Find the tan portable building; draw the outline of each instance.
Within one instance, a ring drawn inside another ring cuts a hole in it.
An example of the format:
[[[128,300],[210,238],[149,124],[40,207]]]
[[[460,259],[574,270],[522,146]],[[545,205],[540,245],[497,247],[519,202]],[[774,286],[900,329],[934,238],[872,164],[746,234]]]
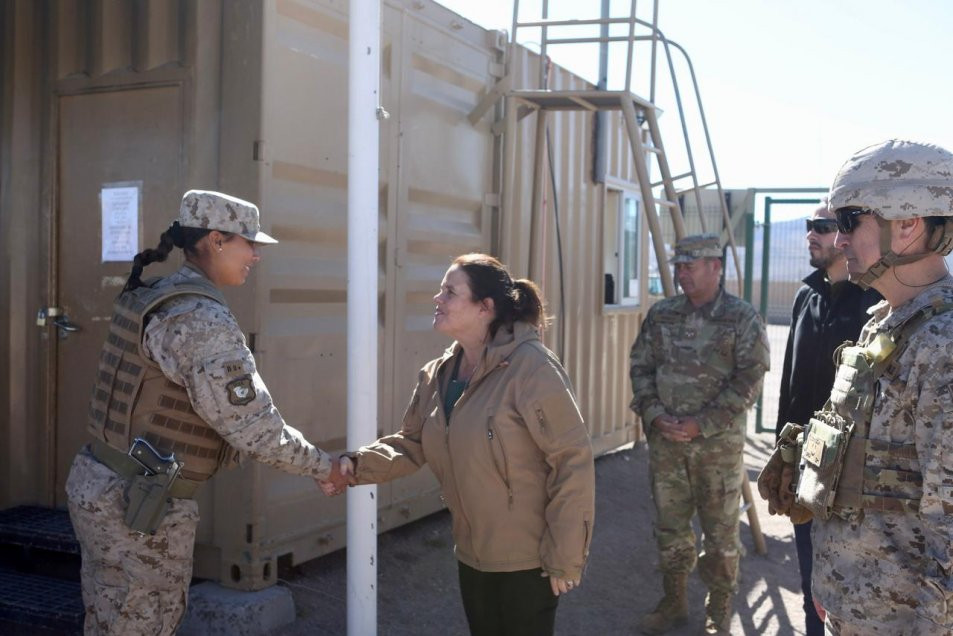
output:
[[[2,116],[0,123],[0,377],[0,507],[24,504],[64,507],[64,480],[72,458],[85,439],[87,401],[111,306],[131,266],[122,249],[151,247],[175,215],[182,192],[190,188],[218,189],[259,203],[264,229],[282,242],[267,250],[248,283],[227,296],[253,348],[261,371],[285,419],[323,449],[340,450],[345,441],[347,102],[347,5],[344,0],[146,0],[134,2],[8,0],[0,5]],[[382,104],[389,115],[381,124],[380,239],[379,419],[382,434],[396,430],[419,367],[449,344],[431,329],[432,297],[452,256],[471,251],[494,252],[521,277],[531,273],[541,285],[555,320],[544,339],[560,355],[573,381],[598,453],[642,437],[636,418],[629,410],[628,352],[648,303],[661,294],[624,125],[618,113],[609,114],[608,176],[605,184],[591,180],[593,114],[586,112],[557,113],[548,119],[554,159],[536,239],[530,238],[534,116],[519,120],[509,141],[503,138],[503,101],[473,123],[467,117],[508,68],[516,86],[531,86],[540,58],[520,46],[508,55],[505,34],[486,31],[429,0],[387,0],[383,7]],[[299,563],[344,546],[345,499],[324,499],[312,483],[251,462],[217,476],[200,496],[202,518],[196,551],[196,575],[246,590],[274,584],[279,557]],[[379,488],[380,529],[385,530],[441,509],[436,482],[427,470]],[[549,80],[554,88],[593,88],[557,66]],[[172,270],[175,262],[148,268],[150,274]],[[556,210],[562,245],[556,241]]]

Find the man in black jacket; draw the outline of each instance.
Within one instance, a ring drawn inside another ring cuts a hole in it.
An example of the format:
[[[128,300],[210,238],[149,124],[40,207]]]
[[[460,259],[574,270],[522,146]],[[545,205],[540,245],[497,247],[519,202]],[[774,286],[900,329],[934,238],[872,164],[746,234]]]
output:
[[[847,264],[844,255],[833,245],[837,227],[825,199],[807,222],[807,240],[811,266],[818,268],[805,279],[795,298],[783,366],[778,409],[777,434],[789,422],[805,425],[814,413],[822,407],[830,395],[834,377],[833,351],[845,340],[855,341],[868,318],[867,309],[882,298],[873,288],[866,291],[847,281]],[[823,620],[819,617],[812,600],[811,587],[812,557],[811,522],[794,526],[804,603],[807,636],[821,636],[824,632]]]

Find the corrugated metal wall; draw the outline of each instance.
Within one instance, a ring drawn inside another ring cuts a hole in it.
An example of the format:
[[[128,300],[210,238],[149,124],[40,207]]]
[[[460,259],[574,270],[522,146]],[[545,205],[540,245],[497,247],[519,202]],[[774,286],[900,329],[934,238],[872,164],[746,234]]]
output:
[[[56,44],[54,78],[62,79],[74,76],[96,77],[119,71],[145,72],[170,64],[182,64],[185,59],[185,22],[187,14],[184,0],[140,0],[136,2],[117,2],[82,0],[58,0],[51,3],[53,34]]]
[[[347,3],[330,0],[269,0],[262,5],[261,102],[256,142],[258,197],[265,224],[282,244],[265,252],[256,281],[257,359],[284,418],[325,450],[344,450],[346,432],[347,160]],[[465,117],[491,82],[502,53],[483,29],[456,21],[458,16],[437,5],[409,2],[383,5],[382,105],[390,115],[381,125],[380,186],[380,306],[379,429],[382,435],[397,430],[419,368],[444,350],[448,341],[432,330],[432,297],[453,255],[491,249],[492,208],[485,203],[493,181],[493,139],[489,121],[472,126]],[[345,499],[323,499],[311,483],[267,468],[248,468],[255,507],[240,506],[233,516],[261,515],[253,531],[261,560],[289,552],[297,563],[344,546]],[[428,468],[410,477],[379,486],[380,529],[386,529],[441,508],[437,485]],[[224,123],[223,137],[241,133],[257,115],[252,112]],[[222,510],[215,523],[228,526],[229,513]]]
[[[23,73],[50,73],[33,84],[33,101],[11,110],[12,124],[4,123],[4,178],[13,173],[19,183],[40,183],[29,197],[3,183],[4,228],[31,227],[40,246],[3,244],[13,264],[41,293],[3,282],[4,312],[20,311],[8,334],[27,334],[27,344],[3,340],[4,365],[41,369],[56,347],[42,340],[30,322],[34,298],[48,293],[41,281],[57,271],[44,261],[47,250],[56,255],[56,142],[54,113],[58,97],[163,85],[180,90],[183,122],[179,178],[185,187],[215,187],[260,202],[264,227],[282,241],[267,251],[250,284],[229,294],[230,302],[254,344],[261,371],[286,419],[328,450],[343,448],[345,433],[346,171],[347,1],[341,0],[143,0],[136,2],[61,0],[35,5],[20,2],[5,27],[29,25],[32,37],[18,39],[18,63],[4,80],[4,104],[11,104],[10,87],[26,85]],[[395,431],[421,364],[440,354],[448,342],[432,330],[432,296],[452,256],[469,251],[497,252],[518,276],[528,273],[534,116],[520,121],[510,160],[501,167],[503,140],[491,129],[503,110],[495,108],[474,125],[466,117],[504,72],[502,40],[434,3],[421,0],[385,2],[382,103],[391,115],[381,128],[380,432]],[[562,353],[599,453],[640,436],[629,401],[627,354],[646,307],[608,308],[603,305],[603,224],[605,185],[591,183],[592,114],[564,113],[550,117],[556,183],[540,227],[546,238],[534,269],[553,314],[564,300],[567,310],[545,334],[547,345]],[[196,554],[196,574],[243,588],[273,584],[276,558],[289,553],[297,563],[343,546],[344,499],[324,500],[311,483],[251,462],[217,477],[199,499],[203,517]],[[19,483],[41,483],[48,466],[50,430],[35,422],[42,412],[46,386],[26,388],[10,381],[4,413],[38,414],[11,422],[0,447]],[[427,471],[380,488],[382,530],[441,508],[432,476]],[[610,121],[609,171],[616,183],[636,190],[629,145],[617,113]],[[538,58],[520,48],[509,63],[518,86],[531,86]],[[565,299],[560,300],[553,203],[558,202],[562,226]],[[173,197],[144,206],[153,224],[173,218],[178,201]],[[585,87],[580,79],[554,68],[551,87]],[[16,173],[9,150],[15,147],[21,157],[33,153],[36,163]],[[32,214],[10,215],[10,200],[42,212],[40,224]],[[8,146],[9,132],[26,120],[30,134]],[[38,502],[46,497],[20,489],[6,500]],[[499,203],[501,170],[507,170],[514,186]],[[40,449],[20,463],[12,448]],[[91,203],[89,222],[98,228],[98,209]],[[21,410],[14,393],[33,405]],[[157,236],[142,237],[151,246]]]
[[[537,283],[541,285],[554,321],[544,337],[548,346],[559,353],[575,385],[584,418],[589,425],[595,450],[600,453],[642,436],[635,416],[628,408],[630,393],[628,375],[628,354],[647,306],[608,308],[603,304],[603,251],[612,248],[603,244],[605,185],[592,182],[593,132],[594,114],[583,111],[549,113],[548,123],[556,185],[554,194],[548,165],[544,174],[546,197],[540,225],[544,237],[538,266],[530,268],[529,236],[536,115],[530,114],[518,123],[513,156],[507,156],[507,182],[513,184],[510,192],[504,193],[502,256],[522,277],[530,270],[542,272]],[[630,144],[619,112],[608,113],[607,173],[614,183],[638,191]],[[511,55],[510,65],[514,88],[536,88],[539,56],[519,46]],[[594,87],[561,68],[552,67],[549,86],[554,90],[588,90]],[[565,316],[560,316],[560,268],[556,238],[555,207],[559,212],[562,243],[562,284],[565,291]],[[643,217],[642,254],[647,254],[648,230]],[[648,296],[644,287],[641,298]]]

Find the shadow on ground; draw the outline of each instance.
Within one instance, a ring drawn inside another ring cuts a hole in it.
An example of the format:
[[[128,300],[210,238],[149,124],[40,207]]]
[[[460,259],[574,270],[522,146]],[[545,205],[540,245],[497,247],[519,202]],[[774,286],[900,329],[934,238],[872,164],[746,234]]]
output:
[[[644,444],[600,457],[596,462],[597,515],[590,562],[581,588],[562,598],[557,616],[557,633],[564,636],[586,634],[635,634],[641,616],[653,609],[660,596],[661,584],[652,530],[654,514],[648,487],[648,454]],[[381,636],[466,635],[467,629],[459,594],[448,512],[441,512],[381,535],[378,544],[379,571],[378,632]],[[803,634],[803,615],[791,525],[783,518],[769,517],[752,484],[768,552],[758,556],[744,514],[740,537],[747,553],[741,563],[741,580],[732,623],[732,634]],[[276,631],[284,636],[346,634],[346,558],[343,550],[281,573],[282,583],[293,591],[298,617],[294,625]],[[689,585],[690,623],[671,634],[697,634],[703,629],[705,587],[694,573]],[[753,481],[769,452],[774,436],[762,435],[750,437],[745,460],[748,475]]]

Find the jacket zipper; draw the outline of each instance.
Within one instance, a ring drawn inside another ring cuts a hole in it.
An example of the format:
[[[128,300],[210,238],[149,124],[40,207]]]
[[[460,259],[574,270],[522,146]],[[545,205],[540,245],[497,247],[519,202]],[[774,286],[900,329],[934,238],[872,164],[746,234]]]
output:
[[[499,369],[509,365],[508,360],[503,360],[494,367],[478,378],[476,382],[472,382],[467,385],[460,397],[454,406],[454,412],[461,405],[475,389],[475,388],[481,384],[494,372]],[[449,426],[449,417],[447,426]],[[474,374],[477,372],[474,369]]]
[[[460,512],[466,522],[468,528],[473,528],[466,513],[462,496],[460,494],[459,481],[457,477],[449,444],[450,420],[453,415],[447,418],[440,403],[438,390],[438,410],[445,419],[445,445],[450,472],[453,476],[454,482],[454,489],[459,502]],[[467,399],[468,395],[492,373],[497,369],[508,366],[508,362],[504,361],[494,367],[477,380],[478,382],[470,384],[465,390],[454,406],[453,412],[457,410],[462,402]],[[510,493],[510,501],[512,504],[512,497]],[[507,483],[508,491],[509,487]]]
[[[503,468],[501,476],[506,487],[508,499],[508,507],[512,510],[514,497],[508,474],[508,460],[505,448],[502,441],[502,438],[496,438],[503,458]],[[492,446],[495,436],[492,427],[488,427],[488,438],[490,442],[491,449],[490,447],[491,458],[493,457]],[[496,464],[495,458],[493,463]],[[498,472],[499,470],[499,466],[497,466]]]
[[[543,412],[541,408],[537,407],[535,409],[536,414],[541,430],[545,432],[547,425],[545,417]]]
[[[459,481],[455,469],[449,442],[450,422],[450,417],[446,417],[440,398],[439,391],[436,391],[437,400],[437,410],[439,413],[439,417],[443,417],[445,422],[445,447],[447,458],[448,467],[453,480],[453,489],[459,509],[458,512],[465,522],[468,529],[472,532],[472,525],[466,512],[463,498],[460,494]]]

